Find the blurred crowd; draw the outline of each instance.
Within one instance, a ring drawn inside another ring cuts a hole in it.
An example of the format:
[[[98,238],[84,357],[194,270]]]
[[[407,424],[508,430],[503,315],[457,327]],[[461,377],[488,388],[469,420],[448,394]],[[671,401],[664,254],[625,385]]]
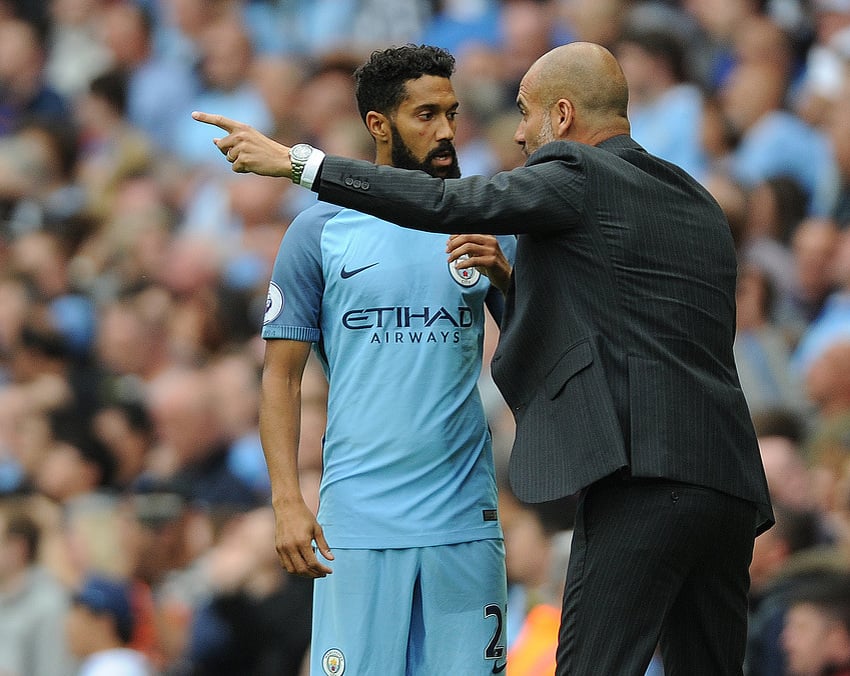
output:
[[[726,211],[739,254],[737,358],[743,390],[753,411],[778,523],[755,542],[748,676],[816,675],[828,664],[850,666],[850,241],[850,0],[44,0],[0,0],[0,676],[58,676],[103,673],[298,675],[309,640],[311,584],[286,574],[277,563],[268,479],[256,425],[263,343],[259,336],[271,267],[286,226],[316,196],[284,180],[234,174],[213,145],[215,130],[190,119],[191,110],[222,113],[286,142],[307,141],[329,153],[372,160],[373,146],[356,110],[351,72],[376,48],[413,42],[445,46],[458,59],[454,85],[461,103],[455,142],[463,174],[491,175],[523,163],[514,141],[516,84],[530,64],[552,46],[577,39],[603,43],[621,60],[629,85],[633,137],[649,151],[682,166],[700,180]],[[506,484],[501,496],[511,594],[508,632],[515,676],[550,673],[553,627],[569,547],[572,501],[532,508],[514,501]],[[300,469],[310,505],[317,505],[327,384],[317,362],[310,361],[305,379]],[[503,475],[514,427],[484,364],[481,385],[492,428],[498,472]],[[489,326],[488,356],[498,333]]]

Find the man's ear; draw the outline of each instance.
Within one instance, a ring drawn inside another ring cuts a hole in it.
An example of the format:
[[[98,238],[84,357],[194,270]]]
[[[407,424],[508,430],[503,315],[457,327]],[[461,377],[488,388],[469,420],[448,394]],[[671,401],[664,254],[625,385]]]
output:
[[[555,103],[553,115],[553,126],[556,138],[565,138],[568,134],[570,127],[573,125],[575,117],[575,109],[571,101],[562,98]]]
[[[391,136],[391,129],[389,120],[384,114],[374,111],[369,111],[366,116],[366,125],[369,132],[373,137],[377,143],[389,143]]]

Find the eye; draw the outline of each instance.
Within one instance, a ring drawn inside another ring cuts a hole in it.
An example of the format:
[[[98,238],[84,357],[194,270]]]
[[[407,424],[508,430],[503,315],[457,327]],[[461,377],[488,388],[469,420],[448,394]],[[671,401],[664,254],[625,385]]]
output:
[[[428,121],[432,119],[433,119],[434,115],[432,112],[428,111],[424,111],[418,115],[419,118],[424,121]]]
[[[457,117],[458,113],[457,111],[450,111],[447,115],[447,116],[450,121],[454,121]]]

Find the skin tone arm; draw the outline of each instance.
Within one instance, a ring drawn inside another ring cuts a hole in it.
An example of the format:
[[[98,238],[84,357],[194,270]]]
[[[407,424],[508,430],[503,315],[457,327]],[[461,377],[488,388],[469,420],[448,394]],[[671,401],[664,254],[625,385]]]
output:
[[[232,165],[232,170],[237,173],[253,173],[265,176],[291,178],[290,148],[269,138],[250,126],[216,114],[195,111],[192,115],[195,120],[218,127],[227,133],[226,137],[213,139],[216,146]],[[460,269],[475,267],[488,276],[493,284],[503,292],[507,291],[511,268],[501,251],[495,238],[487,235],[452,235],[448,240],[446,250],[449,255],[449,262],[457,261],[456,265]]]
[[[299,486],[297,459],[300,434],[301,402],[301,380],[310,350],[310,343],[290,340],[267,340],[263,370],[259,424],[262,445],[271,481],[272,503],[275,515],[275,544],[281,564],[288,572],[311,578],[323,577],[332,572],[330,568],[320,563],[313,548],[314,540],[323,557],[330,560],[334,558],[326,541],[321,527],[304,500]]]

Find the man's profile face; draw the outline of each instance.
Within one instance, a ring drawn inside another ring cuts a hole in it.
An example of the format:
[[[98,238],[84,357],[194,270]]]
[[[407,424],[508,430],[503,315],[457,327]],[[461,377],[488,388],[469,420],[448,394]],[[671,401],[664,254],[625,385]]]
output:
[[[514,136],[514,141],[520,145],[524,154],[528,156],[547,143],[556,140],[549,107],[543,105],[536,87],[538,78],[536,72],[530,71],[521,82],[517,99],[517,105],[522,116]]]
[[[406,169],[422,170],[433,176],[441,178],[458,178],[460,174],[456,152],[453,143],[455,131],[458,102],[449,79],[436,76],[425,75],[406,83],[407,97],[403,100],[389,120],[392,137],[391,157],[393,166]]]

